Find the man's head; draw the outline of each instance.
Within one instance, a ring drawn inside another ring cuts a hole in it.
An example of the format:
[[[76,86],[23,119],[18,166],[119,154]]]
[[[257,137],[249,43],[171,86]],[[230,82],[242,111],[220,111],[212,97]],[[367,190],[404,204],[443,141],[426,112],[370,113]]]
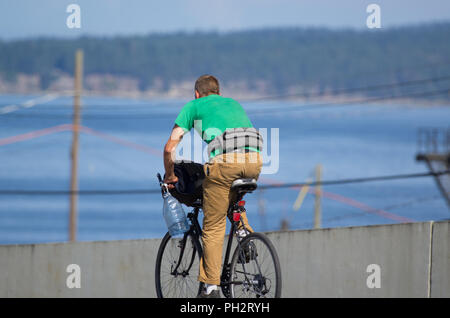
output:
[[[195,85],[195,98],[199,98],[207,96],[211,94],[215,94],[219,95],[220,94],[219,85],[219,81],[214,76],[210,75],[202,75],[196,80]]]

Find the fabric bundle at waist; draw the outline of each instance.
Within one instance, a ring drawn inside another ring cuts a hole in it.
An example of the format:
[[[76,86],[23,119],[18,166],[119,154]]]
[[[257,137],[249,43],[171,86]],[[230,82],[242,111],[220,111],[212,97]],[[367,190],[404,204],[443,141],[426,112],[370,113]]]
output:
[[[263,145],[263,139],[261,135],[256,128],[251,127],[249,128],[238,128],[228,129],[220,135],[215,137],[208,145],[208,155],[210,158],[212,153],[218,150],[222,153],[239,152],[243,152],[252,151],[251,147],[257,151],[262,151]]]

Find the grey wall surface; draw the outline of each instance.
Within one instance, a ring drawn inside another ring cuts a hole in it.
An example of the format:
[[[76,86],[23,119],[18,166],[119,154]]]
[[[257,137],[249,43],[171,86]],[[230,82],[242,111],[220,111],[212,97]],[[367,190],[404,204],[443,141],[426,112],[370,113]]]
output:
[[[450,297],[450,281],[448,273],[450,264],[450,241],[449,222],[425,222],[407,224],[266,233],[278,250],[283,276],[283,297]],[[0,246],[0,297],[155,297],[154,271],[156,255],[161,240],[157,239],[143,240],[25,245],[10,245]],[[66,271],[68,264],[78,264],[81,269],[81,288],[68,289],[65,281],[69,275]],[[374,275],[366,269],[371,263],[380,267],[380,288],[369,288],[366,280]]]
[[[450,222],[441,222],[433,224],[432,247],[431,280],[431,297],[450,297]]]
[[[273,233],[270,237],[277,249],[283,252],[279,255],[282,268],[284,286],[282,295],[290,297],[427,297],[430,247],[430,223],[414,223],[397,225],[343,228],[288,232],[279,234]],[[366,268],[371,264],[377,264],[380,269],[380,288],[368,288],[366,282],[372,271],[368,273]]]
[[[31,245],[0,246],[0,297],[156,297],[154,284],[155,260],[160,240],[135,240],[129,241],[91,242]],[[66,271],[68,264],[78,264],[81,269],[81,288],[68,289],[66,285],[66,280],[69,275]]]

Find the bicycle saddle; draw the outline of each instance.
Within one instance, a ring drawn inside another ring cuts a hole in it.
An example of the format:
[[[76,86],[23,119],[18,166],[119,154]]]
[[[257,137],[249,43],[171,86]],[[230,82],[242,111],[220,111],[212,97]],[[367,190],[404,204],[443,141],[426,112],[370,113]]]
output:
[[[240,179],[238,179],[234,180],[231,186],[231,190],[235,190],[239,192],[245,193],[254,191],[257,187],[257,184],[256,179],[244,178]]]

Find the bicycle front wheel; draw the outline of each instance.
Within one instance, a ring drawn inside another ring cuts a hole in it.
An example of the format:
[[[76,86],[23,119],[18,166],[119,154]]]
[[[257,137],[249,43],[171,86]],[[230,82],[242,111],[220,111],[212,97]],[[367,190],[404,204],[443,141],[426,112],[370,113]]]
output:
[[[157,297],[162,298],[193,298],[197,296],[200,290],[200,284],[197,279],[199,271],[199,261],[202,254],[201,247],[195,241],[192,235],[188,232],[181,238],[174,238],[168,233],[164,236],[158,251],[155,270],[155,280]]]
[[[263,233],[252,233],[243,239],[234,252],[231,264],[230,287],[230,293],[232,298],[277,298],[281,297],[281,269],[277,253],[271,241]]]

